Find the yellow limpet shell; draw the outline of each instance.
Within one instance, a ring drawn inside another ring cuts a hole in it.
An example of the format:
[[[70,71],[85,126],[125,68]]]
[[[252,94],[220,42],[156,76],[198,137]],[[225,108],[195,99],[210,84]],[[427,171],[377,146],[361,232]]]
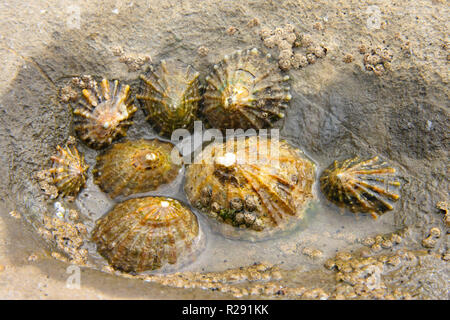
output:
[[[175,60],[162,60],[160,64],[155,69],[151,67],[146,74],[140,76],[142,81],[141,92],[136,98],[140,101],[147,115],[147,119],[159,134],[165,136],[170,137],[172,133],[175,129],[191,129],[198,114],[199,104],[201,98],[199,80],[199,74],[192,66],[183,64]]]
[[[362,212],[371,214],[374,219],[388,211],[393,210],[393,203],[399,199],[400,195],[396,192],[400,186],[400,182],[395,180],[396,169],[389,166],[386,162],[380,161],[377,156],[370,159],[362,161],[357,157],[351,158],[341,161],[335,161],[321,175],[320,180],[321,190],[328,199],[340,207],[345,207],[355,213]]]
[[[293,148],[285,141],[273,140],[269,138],[255,136],[244,139],[231,140],[224,143],[214,143],[206,147],[202,152],[187,169],[185,189],[188,198],[192,205],[210,217],[224,225],[232,226],[242,230],[247,230],[246,234],[238,231],[234,236],[228,227],[218,229],[227,236],[248,239],[260,239],[282,230],[289,229],[305,218],[305,209],[313,198],[314,164],[309,160],[298,150]]]
[[[177,162],[182,159],[175,146],[168,142],[164,142],[157,139],[149,140],[142,139],[135,141],[128,141],[121,143],[116,143],[97,157],[97,163],[93,171],[94,177],[94,181],[100,188],[103,191],[113,198],[120,196],[126,196],[131,194],[147,192],[157,189],[160,185],[169,183],[175,179],[179,173],[182,165]],[[179,156],[177,159],[172,159],[173,153]]]
[[[222,62],[214,66],[210,75],[206,77],[207,86],[204,95],[204,104],[203,113],[213,127],[223,129],[256,129],[272,127],[276,121],[284,117],[284,111],[287,107],[291,98],[290,89],[287,83],[289,76],[281,74],[277,64],[270,61],[270,56],[264,55],[257,48],[243,51],[238,51],[230,56],[225,56]]]
[[[52,163],[52,167],[49,171],[53,177],[53,182],[62,196],[76,196],[85,184],[87,177],[87,171],[89,167],[85,162],[84,155],[79,153],[76,147],[72,144],[67,143],[66,147],[57,146],[57,154],[51,157]]]
[[[199,226],[196,216],[187,207],[177,200],[164,197],[145,197],[127,200],[116,205],[112,210],[99,220],[93,232],[92,239],[97,245],[97,250],[109,263],[115,269],[127,272],[140,272],[159,269],[172,265],[181,265],[193,259],[194,255],[200,248],[201,241]]]
[[[90,147],[96,149],[100,149],[110,144],[116,139],[121,136],[126,136],[126,132],[132,122],[128,120],[137,110],[130,98],[130,87],[127,85],[120,85],[116,79],[112,84],[106,79],[101,80],[101,94],[96,85],[91,89],[85,89],[81,92],[86,103],[80,101],[81,107],[74,109],[74,114],[79,116],[75,123],[75,130],[79,138]]]

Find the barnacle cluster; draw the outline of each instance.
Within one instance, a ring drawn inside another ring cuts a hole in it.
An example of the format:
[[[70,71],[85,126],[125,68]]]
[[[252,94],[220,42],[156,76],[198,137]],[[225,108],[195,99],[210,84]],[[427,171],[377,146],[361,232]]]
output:
[[[116,46],[111,49],[114,55],[119,57],[119,61],[127,65],[129,71],[136,71],[140,69],[144,65],[148,62],[151,61],[151,57],[148,55],[139,54],[133,53],[126,53],[123,48],[119,46]]]
[[[360,239],[360,243],[369,248],[371,250],[362,250],[363,255],[368,255],[369,257],[370,253],[375,253],[380,251],[383,249],[390,249],[402,243],[406,233],[407,233],[407,227],[390,233],[385,234],[381,234],[374,236],[370,236],[364,239]]]
[[[412,291],[404,288],[402,289],[390,282],[388,274],[402,271],[402,273],[409,269],[414,264],[423,262],[423,254],[404,250],[400,250],[395,253],[389,253],[366,257],[356,254],[352,254],[348,252],[338,252],[334,258],[328,259],[325,263],[325,267],[336,272],[336,276],[337,286],[335,290],[329,297],[335,299],[412,299]]]
[[[364,66],[367,71],[372,71],[375,75],[380,76],[386,73],[386,71],[390,69],[391,63],[393,56],[391,52],[386,48],[377,47],[370,50],[368,50],[364,47],[360,47],[360,53],[364,54],[363,61]]]
[[[55,251],[51,254],[61,260],[67,260],[74,264],[85,265],[88,260],[88,253],[87,249],[83,247],[87,239],[87,230],[85,225],[79,222],[73,221],[65,221],[64,218],[44,216],[43,227],[38,229],[38,233],[47,241],[52,241],[56,244],[56,248],[66,256],[62,255],[58,252]]]

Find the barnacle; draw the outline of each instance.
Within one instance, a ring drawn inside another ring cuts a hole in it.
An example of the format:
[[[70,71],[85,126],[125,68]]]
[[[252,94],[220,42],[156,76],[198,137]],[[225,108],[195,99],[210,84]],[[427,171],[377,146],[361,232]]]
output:
[[[370,213],[374,219],[388,211],[393,210],[393,202],[398,200],[400,196],[395,191],[400,186],[400,182],[395,179],[396,168],[389,167],[386,162],[379,161],[377,156],[361,162],[358,157],[348,159],[341,161],[336,161],[323,172],[320,178],[321,189],[328,199],[340,207],[346,207],[351,211],[355,213],[360,212]]]
[[[96,84],[90,89],[83,89],[82,93],[87,104],[80,100],[81,107],[74,109],[74,114],[79,116],[75,124],[75,129],[79,138],[89,146],[95,149],[100,149],[112,143],[112,141],[121,136],[125,136],[128,128],[132,123],[128,119],[135,113],[137,109],[130,98],[130,87],[127,85],[120,85],[117,80],[111,85],[108,80],[104,79],[100,83],[101,89],[101,93],[99,92]]]
[[[167,61],[162,60],[160,64],[156,69],[150,68],[146,74],[140,76],[142,83],[142,93],[136,97],[141,102],[147,114],[147,119],[152,125],[161,135],[170,136],[175,129],[183,128],[190,129],[197,116],[199,105],[201,99],[199,81],[199,73],[195,71],[191,65],[185,66],[179,62],[172,60]]]
[[[141,139],[136,141],[129,141],[114,144],[107,150],[97,157],[96,167],[93,171],[94,177],[94,182],[105,192],[114,198],[120,195],[126,196],[135,193],[145,192],[157,189],[160,185],[168,183],[174,180],[177,176],[181,168],[181,164],[177,164],[181,157],[175,147],[175,146],[168,142],[164,142],[156,139],[150,140]],[[178,156],[177,160],[172,158],[174,154]]]
[[[116,269],[128,272],[139,272],[158,269],[175,264],[180,265],[192,259],[201,247],[201,234],[196,216],[182,203],[174,199],[162,197],[145,197],[127,200],[118,204],[108,213],[98,221],[93,233],[92,239],[97,245],[98,252]]]
[[[284,117],[284,112],[291,98],[290,89],[286,82],[289,80],[289,76],[283,76],[280,72],[276,63],[272,63],[269,58],[255,48],[247,51],[238,51],[230,56],[225,56],[222,62],[214,66],[214,70],[206,79],[207,85],[204,97],[204,104],[203,113],[211,125],[216,128],[225,129],[229,128],[234,129],[247,129],[252,128],[256,129],[272,127],[276,121]]]

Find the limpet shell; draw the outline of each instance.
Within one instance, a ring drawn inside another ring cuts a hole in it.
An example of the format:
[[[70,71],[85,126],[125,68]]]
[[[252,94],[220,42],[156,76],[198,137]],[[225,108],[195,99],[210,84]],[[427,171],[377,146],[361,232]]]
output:
[[[279,119],[284,118],[284,112],[291,98],[290,89],[287,83],[289,76],[282,75],[277,64],[266,55],[255,48],[250,50],[238,51],[230,56],[226,56],[221,62],[214,66],[212,73],[206,78],[207,84],[204,99],[203,113],[213,127],[223,129],[256,129],[272,127]]]
[[[196,216],[187,207],[177,200],[164,197],[146,197],[127,200],[116,205],[112,210],[99,220],[93,232],[92,239],[97,245],[97,250],[109,263],[115,269],[127,272],[141,272],[149,270],[166,269],[171,265],[181,266],[194,259],[194,255],[201,247],[201,234]]]
[[[228,237],[252,240],[264,238],[276,232],[294,227],[300,221],[304,221],[306,215],[305,210],[310,202],[314,197],[312,188],[314,181],[314,164],[299,151],[291,147],[286,141],[255,136],[243,139],[230,140],[225,143],[213,143],[204,149],[187,169],[185,191],[191,204],[211,218],[220,222],[218,230]]]
[[[147,119],[157,131],[161,135],[170,137],[172,133],[175,129],[191,129],[198,114],[199,104],[201,98],[199,80],[199,73],[190,65],[186,66],[180,62],[173,60],[162,60],[159,66],[155,70],[152,66],[145,75],[141,75],[142,85],[141,94],[137,95],[137,99],[141,102],[147,115]]]
[[[51,157],[52,163],[52,168],[48,170],[52,175],[53,179],[53,183],[57,188],[60,193],[64,196],[76,196],[85,184],[87,177],[87,171],[89,167],[85,162],[84,155],[79,153],[74,144],[67,143],[65,147],[57,146],[57,154]]]
[[[95,83],[92,89],[83,89],[82,93],[86,103],[80,101],[80,107],[74,110],[74,114],[79,116],[75,123],[75,130],[79,138],[90,147],[96,149],[100,149],[110,144],[116,139],[121,136],[126,136],[126,132],[132,122],[128,120],[136,112],[137,108],[133,105],[133,101],[130,97],[130,87],[127,85],[122,85],[116,80],[111,84],[107,79],[103,79],[100,84],[101,88],[100,93]]]
[[[150,191],[157,189],[160,185],[169,183],[175,179],[179,173],[182,166],[181,160],[181,156],[175,146],[168,142],[164,142],[156,139],[150,140],[141,139],[136,141],[129,141],[114,144],[108,149],[98,156],[96,165],[93,171],[94,177],[94,181],[100,188],[112,198]]]
[[[335,161],[321,175],[320,180],[321,190],[328,199],[340,207],[345,207],[355,213],[361,212],[366,213],[370,213],[374,219],[388,211],[393,210],[393,203],[399,199],[400,195],[396,192],[400,186],[400,182],[395,179],[396,169],[388,166],[386,162],[380,161],[378,157],[362,161],[357,157],[352,158],[341,161]]]

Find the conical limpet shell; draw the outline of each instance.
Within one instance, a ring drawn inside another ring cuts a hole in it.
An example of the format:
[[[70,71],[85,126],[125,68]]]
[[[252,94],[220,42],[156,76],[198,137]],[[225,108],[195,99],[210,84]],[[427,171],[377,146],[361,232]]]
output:
[[[211,74],[206,77],[207,85],[204,95],[204,104],[203,113],[213,127],[223,129],[247,129],[252,128],[256,129],[272,127],[276,121],[284,117],[284,111],[288,106],[291,96],[287,83],[289,76],[282,76],[277,64],[255,48],[250,50],[239,51],[229,56],[225,56],[224,60],[215,66]]]
[[[79,116],[75,124],[75,129],[79,138],[90,147],[96,149],[100,149],[112,143],[112,141],[121,136],[126,136],[126,132],[132,122],[128,120],[137,110],[130,98],[130,87],[127,85],[120,85],[117,80],[112,84],[104,78],[101,82],[101,94],[96,85],[91,89],[84,89],[82,92],[83,96],[87,103],[80,101],[81,107],[74,110],[74,114]]]
[[[201,241],[201,234],[196,216],[182,203],[174,199],[162,197],[145,197],[127,200],[118,204],[105,216],[98,221],[93,233],[92,239],[97,245],[97,250],[115,269],[127,272],[139,272],[164,268],[175,264],[179,266],[193,259],[196,252],[200,249]]]
[[[341,207],[346,207],[354,213],[361,212],[370,213],[375,220],[379,216],[393,209],[393,202],[397,201],[400,196],[396,192],[400,184],[395,178],[396,168],[389,167],[386,162],[379,161],[378,156],[361,162],[357,156],[356,157],[340,161],[336,161],[323,172],[320,178],[321,190],[329,200]]]
[[[141,95],[137,95],[137,99],[141,102],[147,115],[147,119],[158,132],[160,135],[164,135],[170,137],[173,131],[180,128],[191,129],[194,121],[197,117],[199,102],[201,99],[199,83],[199,73],[190,65],[186,66],[177,61],[171,60],[162,60],[159,66],[155,69],[151,68],[145,75],[141,75],[142,85]]]
[[[164,142],[156,139],[150,140],[141,139],[137,141],[129,141],[114,144],[107,150],[98,156],[96,165],[93,171],[94,177],[94,181],[100,188],[103,191],[113,198],[120,195],[125,196],[132,194],[150,191],[157,189],[160,185],[169,183],[175,179],[179,173],[182,165],[177,162],[182,160],[175,146],[168,142]],[[173,155],[177,155],[177,159],[173,159]]]
[[[74,144],[67,143],[65,147],[57,146],[57,154],[51,157],[53,163],[52,168],[48,170],[53,175],[53,183],[57,188],[60,193],[64,196],[76,196],[85,184],[87,177],[87,171],[89,167],[85,162],[84,155],[79,153]]]
[[[219,227],[220,231],[227,236],[248,239],[256,239],[265,237],[275,232],[287,229],[292,227],[305,218],[305,210],[313,196],[312,187],[314,180],[314,164],[286,142],[256,136],[244,139],[232,140],[222,143],[214,143],[205,148],[188,168],[186,175],[185,191],[191,204],[210,217],[220,222],[223,228]],[[231,232],[237,228],[242,232]],[[230,230],[229,225],[235,227]]]

